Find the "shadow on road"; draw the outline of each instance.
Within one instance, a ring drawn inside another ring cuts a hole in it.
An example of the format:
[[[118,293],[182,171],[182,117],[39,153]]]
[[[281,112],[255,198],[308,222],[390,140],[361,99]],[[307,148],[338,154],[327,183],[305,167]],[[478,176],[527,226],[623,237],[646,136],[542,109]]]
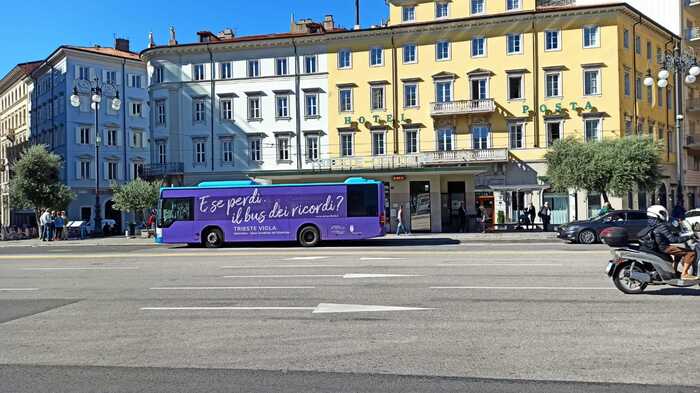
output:
[[[696,287],[690,287],[680,288],[675,287],[671,288],[665,288],[653,291],[646,291],[642,293],[649,295],[672,296],[679,296],[696,297],[700,296],[700,290]]]
[[[399,239],[376,239],[352,241],[327,241],[321,242],[317,248],[356,247],[406,247],[425,246],[454,245],[461,244],[459,240],[448,238],[417,238],[408,237]],[[239,248],[269,248],[294,247],[303,248],[295,242],[241,242],[239,243],[228,243],[223,247],[232,249]],[[172,248],[201,248],[204,246],[191,246],[183,245]]]

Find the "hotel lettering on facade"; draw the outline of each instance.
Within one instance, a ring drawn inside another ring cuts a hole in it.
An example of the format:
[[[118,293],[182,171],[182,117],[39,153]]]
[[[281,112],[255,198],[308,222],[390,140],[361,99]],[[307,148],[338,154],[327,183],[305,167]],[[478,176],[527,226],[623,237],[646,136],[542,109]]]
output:
[[[349,176],[363,176],[387,182],[387,206],[393,219],[400,204],[410,209],[412,229],[436,232],[454,230],[462,203],[471,214],[483,204],[495,215],[501,210],[508,221],[516,221],[519,208],[548,201],[554,208],[554,224],[585,217],[600,208],[600,196],[583,193],[554,193],[546,183],[544,155],[554,141],[571,135],[588,141],[637,135],[653,138],[664,145],[664,184],[658,192],[638,192],[612,202],[616,208],[643,208],[672,189],[675,176],[673,86],[648,88],[641,83],[648,70],[654,75],[660,70],[656,60],[679,37],[627,5],[550,6],[573,2],[455,0],[450,2],[389,0],[390,20],[388,26],[355,30],[338,29],[327,20],[319,25],[306,20],[293,25],[289,34],[249,37],[203,34],[198,44],[155,46],[141,53],[151,73],[150,94],[152,113],[152,177],[164,177],[175,183],[192,184],[202,179],[256,177],[276,183],[342,180]]]

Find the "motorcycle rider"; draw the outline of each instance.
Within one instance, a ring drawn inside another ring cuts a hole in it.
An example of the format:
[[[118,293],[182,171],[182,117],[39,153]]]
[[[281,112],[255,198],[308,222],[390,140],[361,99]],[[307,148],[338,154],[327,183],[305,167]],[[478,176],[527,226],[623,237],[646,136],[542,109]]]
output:
[[[677,235],[674,231],[669,221],[669,215],[667,209],[660,205],[655,205],[647,208],[647,216],[649,216],[648,227],[641,232],[643,234],[640,238],[642,244],[649,243],[659,251],[674,257],[681,258],[683,263],[683,268],[681,276],[681,280],[696,280],[699,278],[688,273],[696,259],[696,253],[691,250],[672,245],[675,243],[684,243],[689,237]]]

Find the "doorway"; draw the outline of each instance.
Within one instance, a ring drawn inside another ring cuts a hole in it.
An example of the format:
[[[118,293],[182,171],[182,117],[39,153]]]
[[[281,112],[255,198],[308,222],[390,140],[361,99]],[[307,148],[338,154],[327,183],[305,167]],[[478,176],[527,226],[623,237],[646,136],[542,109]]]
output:
[[[480,215],[480,207],[483,206],[486,210],[487,215],[489,220],[489,226],[495,222],[495,210],[494,208],[495,204],[495,200],[494,196],[492,192],[481,192],[475,194],[475,211]]]
[[[110,200],[105,204],[105,213],[104,217],[107,219],[114,220],[115,223],[110,234],[111,235],[117,234],[121,233],[122,227],[122,218],[121,211],[114,208],[114,201]],[[107,233],[104,234],[107,235]]]
[[[426,181],[411,181],[409,186],[410,190],[410,230],[413,232],[431,232],[431,207],[430,186],[430,182]]]
[[[466,230],[466,217],[461,208],[464,206],[464,210],[466,210],[465,201],[466,201],[465,186],[465,182],[447,182],[447,194],[443,194],[442,201],[442,224],[443,232],[449,231],[454,232],[461,232]]]

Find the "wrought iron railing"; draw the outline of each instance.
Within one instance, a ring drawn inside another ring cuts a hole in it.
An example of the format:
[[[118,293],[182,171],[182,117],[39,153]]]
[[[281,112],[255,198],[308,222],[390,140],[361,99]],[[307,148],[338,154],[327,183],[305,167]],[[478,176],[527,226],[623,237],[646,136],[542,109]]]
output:
[[[166,177],[164,176],[183,174],[184,172],[184,163],[180,162],[171,162],[173,163],[157,164],[149,164],[144,166],[143,176],[146,178],[151,178]]]

